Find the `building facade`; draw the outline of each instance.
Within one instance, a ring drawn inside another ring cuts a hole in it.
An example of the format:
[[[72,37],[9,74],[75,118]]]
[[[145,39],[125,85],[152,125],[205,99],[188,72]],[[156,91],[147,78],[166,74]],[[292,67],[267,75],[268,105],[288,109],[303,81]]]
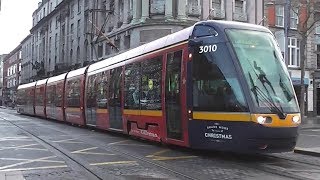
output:
[[[34,63],[32,57],[32,50],[31,52],[32,44],[32,37],[33,36],[29,35],[20,43],[21,45],[22,56],[21,65],[22,68],[21,73],[21,83],[23,84],[31,82],[33,82],[33,79],[30,77],[34,77],[35,73],[35,67],[31,65],[35,64]]]
[[[305,106],[305,114],[311,116],[320,114],[320,87],[315,80],[315,74],[320,68],[319,50],[320,48],[319,23],[313,23],[318,21],[317,17],[320,17],[319,8],[317,5],[308,5],[304,6],[300,5],[295,7],[295,3],[299,3],[299,1],[289,1],[289,6],[286,10],[287,1],[283,0],[265,0],[265,14],[266,18],[265,25],[274,33],[284,57],[288,56],[286,62],[298,100],[300,103],[301,91],[301,56],[300,45],[302,38],[298,31],[299,27],[298,27],[302,20],[309,16],[307,26],[309,30],[306,42],[305,61],[305,74],[303,82],[306,90],[304,94]],[[308,6],[313,6],[311,8],[313,13],[308,14],[307,10]],[[285,39],[287,35],[287,44]]]
[[[3,62],[4,58],[6,55],[7,54],[4,54],[0,55],[0,105],[4,104],[3,103],[3,96],[2,98],[3,94]]]
[[[96,0],[92,1],[88,0],[42,0],[32,15],[33,23],[30,35],[22,42],[23,60],[23,82],[29,82],[65,72],[74,69],[85,66],[92,63],[114,55],[175,32],[192,25],[197,21],[211,19],[217,19],[232,20],[252,23],[257,24],[263,19],[263,0],[163,0]]]
[[[13,105],[15,103],[16,99],[16,92],[17,88],[20,83],[21,60],[21,53],[22,55],[21,49],[21,45],[17,47],[6,56],[4,57],[3,64],[3,104],[9,106]]]

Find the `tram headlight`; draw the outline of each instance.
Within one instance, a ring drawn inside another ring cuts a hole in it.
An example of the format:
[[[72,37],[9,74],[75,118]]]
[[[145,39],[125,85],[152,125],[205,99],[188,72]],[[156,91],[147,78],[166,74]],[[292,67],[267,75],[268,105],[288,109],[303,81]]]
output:
[[[264,124],[265,123],[267,118],[262,116],[258,116],[257,118],[257,122],[260,124]]]
[[[292,121],[295,123],[299,123],[300,121],[300,117],[298,116],[293,116]]]

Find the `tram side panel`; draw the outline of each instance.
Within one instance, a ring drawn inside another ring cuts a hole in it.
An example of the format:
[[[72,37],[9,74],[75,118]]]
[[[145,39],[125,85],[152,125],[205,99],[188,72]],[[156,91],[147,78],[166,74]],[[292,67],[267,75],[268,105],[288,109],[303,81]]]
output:
[[[189,132],[187,127],[188,123],[188,118],[186,114],[187,110],[186,102],[187,72],[186,64],[188,61],[188,53],[187,44],[186,42],[179,45],[173,47],[167,50],[165,55],[165,59],[163,75],[163,112],[163,123],[164,125],[162,129],[164,135],[164,142],[169,144],[173,144],[183,146],[189,146]]]
[[[35,103],[35,83],[31,83],[31,85],[20,85],[17,90],[18,100],[17,108],[18,107],[17,111],[22,114],[33,115],[35,115],[34,107]],[[25,87],[26,86],[28,87]]]
[[[86,123],[88,126],[92,126],[97,128],[100,129],[106,130],[110,128],[109,121],[108,104],[107,99],[108,99],[107,95],[108,89],[108,72],[106,69],[105,71],[99,72],[94,72],[90,74],[87,75],[86,85],[85,92],[85,107]]]
[[[127,121],[127,127],[130,135],[138,136],[147,139],[156,141],[160,141],[163,136],[161,132],[161,128],[163,125],[161,99],[162,101],[161,92],[162,75],[161,75],[163,63],[163,54],[160,52],[141,57],[133,60],[127,63],[125,67],[124,88],[124,114],[123,116],[126,123]]]
[[[29,98],[26,92],[27,92],[26,89],[18,89],[17,92],[17,112],[23,114],[28,114],[27,107],[28,109],[28,98]]]
[[[47,117],[51,119],[60,121],[64,121],[64,109],[63,100],[64,84],[64,80],[59,80],[61,81],[53,82],[47,85],[47,89],[46,91],[47,97],[47,102],[46,111]]]
[[[65,115],[66,121],[73,124],[84,125],[85,125],[84,108],[83,110],[84,104],[83,100],[84,98],[84,81],[85,75],[78,75],[80,76],[73,77],[66,80],[65,91],[64,95],[65,107]]]
[[[46,118],[45,109],[45,99],[46,101],[45,97],[46,99],[45,88],[45,84],[43,84],[39,86],[36,86],[35,106],[35,115],[45,118]]]

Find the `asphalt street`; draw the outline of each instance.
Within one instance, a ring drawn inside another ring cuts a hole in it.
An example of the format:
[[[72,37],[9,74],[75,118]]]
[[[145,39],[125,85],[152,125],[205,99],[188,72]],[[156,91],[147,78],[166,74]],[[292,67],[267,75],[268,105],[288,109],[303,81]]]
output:
[[[309,179],[320,179],[320,158],[291,152],[272,155],[244,155],[231,153],[195,151],[183,148],[167,146],[133,138],[115,133],[105,132],[69,125],[39,118],[20,115],[13,110],[7,109],[0,109],[0,180],[42,180],[73,179],[77,180],[92,179],[213,179]],[[301,128],[298,148],[312,148],[320,136],[320,129],[310,127]],[[313,143],[307,143],[312,139]]]

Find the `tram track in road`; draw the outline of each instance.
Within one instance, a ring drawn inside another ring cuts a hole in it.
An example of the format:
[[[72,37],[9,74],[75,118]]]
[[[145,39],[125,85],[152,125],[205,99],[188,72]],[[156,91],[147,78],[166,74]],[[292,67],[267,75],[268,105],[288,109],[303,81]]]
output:
[[[269,155],[251,156],[247,156],[241,157],[241,154],[223,153],[219,153],[222,155],[217,155],[211,154],[207,155],[205,152],[201,151],[186,150],[185,148],[177,148],[181,149],[182,153],[184,151],[190,152],[188,154],[199,156],[200,159],[196,160],[200,162],[204,161],[211,163],[216,160],[227,161],[228,166],[231,168],[239,169],[239,167],[244,167],[244,169],[251,169],[254,173],[257,171],[263,172],[267,174],[272,174],[275,176],[291,179],[304,180],[313,179],[311,178],[307,178],[303,176],[299,176],[299,174],[295,172],[286,172],[284,169],[277,165],[277,163],[293,164],[294,167],[298,163],[302,163],[305,165],[316,166],[316,163],[305,162],[291,159],[285,156],[280,158],[279,155]],[[186,173],[185,169],[182,167],[177,167],[165,161],[155,161],[142,155],[123,148],[118,148],[121,146],[117,146],[101,143],[101,139],[93,139],[89,136],[83,133],[79,135],[80,134],[74,134],[71,132],[63,132],[66,137],[75,139],[80,140],[86,143],[91,146],[97,147],[100,149],[106,150],[112,153],[116,153],[124,157],[128,157],[132,160],[139,162],[140,165],[152,166],[163,171],[168,173],[173,174],[179,179],[203,179],[204,175],[199,172]],[[87,165],[80,161],[66,150],[55,143],[51,143],[45,136],[41,136],[35,135],[38,133],[33,133],[23,127],[18,128],[33,134],[30,136],[35,136],[35,138],[40,139],[51,146],[52,146],[64,155],[69,156],[76,162],[84,166],[88,169],[93,173],[99,176],[98,171],[92,169],[92,167]],[[58,131],[62,132],[60,128],[54,124],[47,124],[35,123],[40,128],[48,128],[54,131]],[[105,177],[100,175],[100,179]],[[15,126],[19,126],[17,123]],[[120,135],[116,137],[122,137]],[[132,140],[132,138],[126,137],[128,138]]]
[[[124,179],[126,178],[116,177],[107,177],[103,176],[98,172],[97,174],[97,168],[90,167],[90,165],[88,165],[80,160],[70,153],[66,152],[62,147],[59,147],[55,144],[54,144],[47,140],[24,128],[15,123],[4,118],[0,117],[0,118],[16,127],[22,131],[26,134],[32,137],[37,140],[40,144],[44,144],[57,151],[70,160],[78,165],[89,173],[95,177],[100,180],[107,179]],[[175,175],[180,179],[197,180],[198,178],[193,177],[173,169],[177,169],[172,167],[173,168],[167,167],[167,165],[166,164],[162,164],[159,162],[153,161],[137,155],[131,154],[113,146],[102,145],[98,142],[96,142],[91,139],[85,139],[81,139],[87,142],[91,142],[88,144],[110,151],[110,150],[114,153],[137,160],[138,162],[142,162],[145,164],[151,165],[171,173]],[[78,138],[71,134],[68,134],[69,136],[74,138]],[[52,128],[52,126],[49,127]]]
[[[314,170],[318,173],[320,173],[320,169],[318,164],[316,163],[308,162],[300,160],[291,159],[287,157],[283,157],[283,153],[275,154],[258,154],[252,155],[246,154],[240,155],[242,154],[234,154],[234,153],[231,155],[236,157],[230,157],[232,160],[247,167],[248,168],[254,169],[268,173],[270,173],[296,180],[314,180],[319,178],[305,177],[307,176],[301,176],[301,172],[305,172],[308,173],[313,172],[306,166],[313,166],[314,169],[318,169],[319,170]],[[299,167],[303,167],[300,170]]]

